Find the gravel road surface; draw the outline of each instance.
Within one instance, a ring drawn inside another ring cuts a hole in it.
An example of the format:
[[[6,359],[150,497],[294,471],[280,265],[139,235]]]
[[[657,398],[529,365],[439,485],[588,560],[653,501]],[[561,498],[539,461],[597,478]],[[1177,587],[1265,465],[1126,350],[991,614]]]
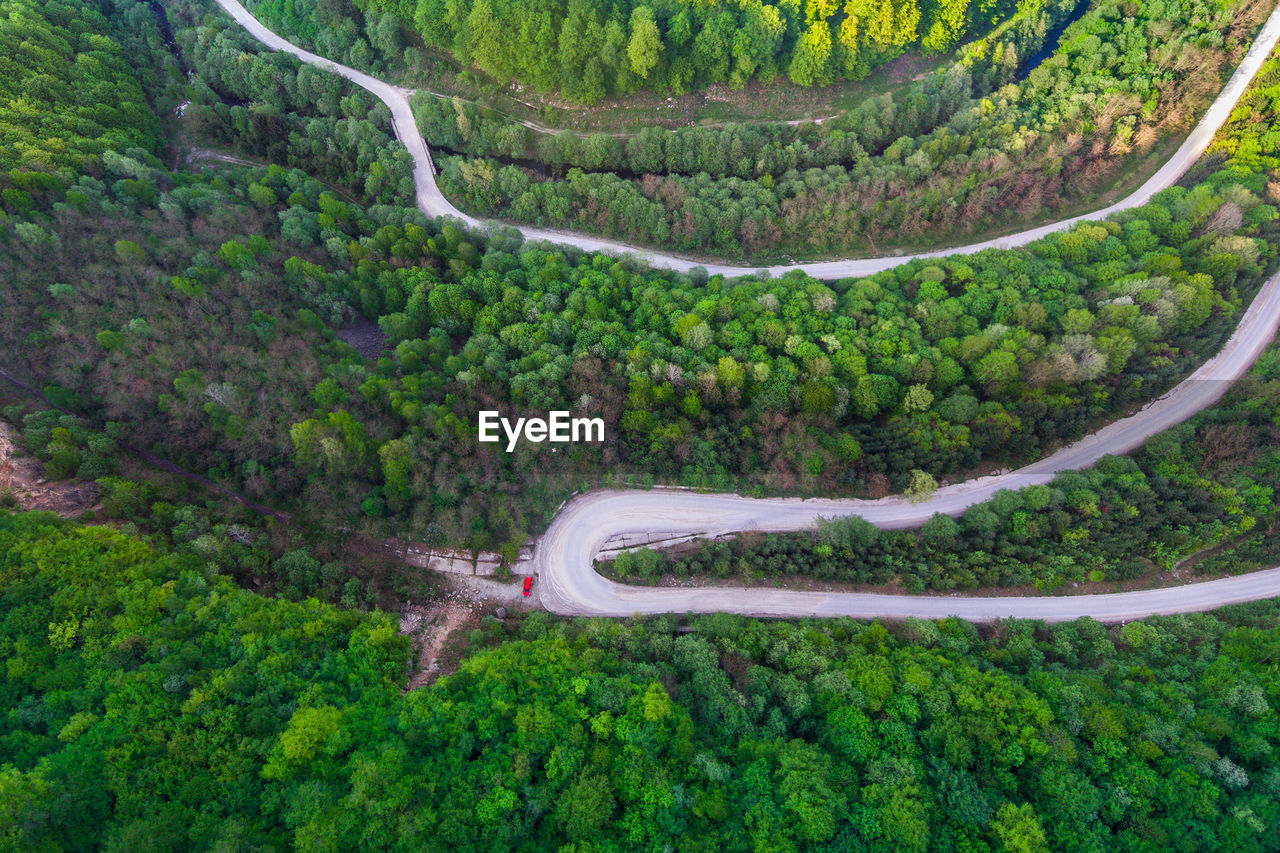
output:
[[[1056,472],[1087,468],[1106,455],[1128,453],[1150,438],[1217,402],[1274,338],[1280,319],[1280,277],[1268,279],[1223,350],[1178,386],[1140,411],[1026,467],[942,488],[927,501],[913,504],[898,496],[879,500],[769,500],[668,490],[591,492],[565,505],[539,542],[534,557],[541,603],[556,613],[619,616],[644,613],[729,611],[754,616],[959,617],[976,621],[1013,617],[1059,621],[1088,616],[1104,621],[1121,621],[1158,613],[1191,612],[1280,595],[1280,568],[1184,586],[1101,595],[1020,597],[918,596],[710,587],[677,589],[627,586],[611,582],[594,572],[593,561],[606,540],[624,533],[651,537],[714,536],[752,530],[782,532],[810,528],[819,518],[856,514],[885,529],[917,526],[936,513],[957,515],[1001,490],[1050,481]],[[870,274],[919,257],[934,257],[1021,246],[1076,224],[1144,204],[1156,193],[1172,185],[1200,157],[1280,38],[1280,10],[1277,6],[1222,92],[1174,155],[1133,194],[1103,210],[1000,238],[931,253],[769,267],[765,271],[775,276],[796,268],[826,279]],[[259,23],[237,0],[217,0],[219,5],[264,44],[346,77],[379,97],[391,110],[395,131],[412,156],[419,206],[429,216],[449,216],[475,228],[486,224],[453,208],[437,187],[429,152],[415,125],[406,91],[292,45]],[[526,239],[548,241],[587,250],[638,256],[653,266],[683,271],[696,267],[728,275],[756,273],[760,268],[712,264],[572,233],[520,227]]]
[[[520,226],[519,230],[527,240],[569,245],[588,251],[639,257],[651,266],[684,272],[699,266],[712,274],[745,275],[763,271],[776,276],[797,268],[817,278],[830,279],[861,276],[888,269],[912,259],[974,253],[989,248],[1019,247],[1083,221],[1100,219],[1117,212],[1145,204],[1156,193],[1171,186],[1200,157],[1280,38],[1280,5],[1262,27],[1248,52],[1212,105],[1177,151],[1134,193],[1104,209],[1018,233],[973,244],[919,254],[829,261],[766,267],[747,267],[701,261],[571,232]],[[395,132],[412,156],[419,208],[430,217],[450,216],[472,227],[485,227],[485,223],[456,209],[443,195],[435,182],[435,171],[428,149],[416,127],[406,90],[293,45],[261,24],[238,0],[216,0],[222,8],[262,43],[349,79],[377,96],[391,110]]]

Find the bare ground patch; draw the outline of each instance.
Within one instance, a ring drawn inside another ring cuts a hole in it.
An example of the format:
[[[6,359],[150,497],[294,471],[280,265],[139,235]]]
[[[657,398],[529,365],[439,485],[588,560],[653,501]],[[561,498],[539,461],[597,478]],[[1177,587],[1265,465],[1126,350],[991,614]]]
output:
[[[45,478],[41,461],[25,453],[15,441],[16,432],[8,423],[0,422],[0,501],[9,496],[22,511],[51,511],[63,517],[72,518],[96,506],[98,502],[98,489],[93,482],[50,481]]]
[[[519,584],[500,584],[485,578],[464,577],[447,577],[447,589],[440,598],[427,605],[405,604],[400,607],[399,633],[410,638],[415,653],[413,670],[405,686],[406,692],[429,684],[454,670],[463,655],[467,633],[480,625],[481,617],[489,613],[505,620],[508,610],[526,610],[536,606],[537,598],[521,598]]]
[[[440,660],[449,638],[452,633],[476,618],[473,604],[465,601],[450,601],[451,595],[443,602],[428,606],[406,605],[402,608],[399,631],[410,638],[415,652],[414,669],[406,685],[407,692],[429,684],[443,673]]]

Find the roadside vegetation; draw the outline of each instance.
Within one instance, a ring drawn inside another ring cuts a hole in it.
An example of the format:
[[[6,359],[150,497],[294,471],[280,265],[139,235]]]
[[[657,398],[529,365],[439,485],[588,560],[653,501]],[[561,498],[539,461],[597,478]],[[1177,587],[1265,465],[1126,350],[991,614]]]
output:
[[[1017,70],[1003,61],[1019,55],[1016,67],[1029,67],[1046,44],[1055,40],[1065,22],[1085,8],[1077,0],[1025,3],[1008,20],[982,37],[962,44],[955,52],[925,53],[911,48],[856,80],[840,79],[826,86],[797,86],[783,74],[763,83],[758,75],[742,84],[721,83],[691,88],[681,95],[648,86],[624,96],[609,97],[588,105],[569,101],[554,91],[543,94],[515,81],[501,84],[475,66],[462,65],[450,51],[429,47],[411,21],[412,13],[399,17],[370,5],[362,8],[350,0],[271,2],[246,0],[246,7],[275,30],[318,53],[407,87],[475,100],[513,116],[567,129],[629,132],[653,126],[673,127],[723,121],[767,122],[829,116],[853,107],[868,97],[903,90],[915,79],[964,55],[968,63],[999,72],[994,79],[1010,80]]]
[[[692,254],[768,262],[952,245],[1097,208],[1135,187],[1188,132],[1243,55],[1258,24],[1273,8],[1267,2],[1136,4],[1099,0],[1066,32],[1058,49],[1022,79],[1001,85],[999,75],[964,60],[933,74],[898,96],[873,99],[825,122],[797,127],[743,125],[646,131],[627,137],[538,134],[470,105],[418,96],[419,125],[430,143],[463,156],[439,158],[442,188],[465,209],[486,216],[584,231]]]
[[[737,89],[752,81],[768,82],[784,76],[800,88],[865,77],[873,68],[913,48],[931,56],[948,52],[962,42],[998,27],[1011,52],[1001,45],[999,61],[1016,68],[1018,51],[1034,50],[1024,33],[1056,23],[1059,4],[943,0],[868,0],[843,4],[763,0],[733,4],[709,4],[679,0],[604,2],[533,0],[463,0],[343,0],[321,3],[310,0],[250,0],[249,5],[262,18],[361,67],[380,62],[389,69],[420,64],[422,56],[397,57],[398,25],[408,26],[427,48],[453,56],[462,69],[477,69],[497,84],[520,83],[542,95],[555,94],[571,102],[587,104],[648,89],[676,95],[722,83]]]
[[[643,550],[604,564],[605,572],[627,582],[654,583],[663,577],[706,577],[754,582],[789,576],[856,584],[890,584],[913,592],[1018,585],[1053,590],[1066,583],[1128,581],[1185,567],[1196,574],[1235,573],[1278,562],[1274,499],[1280,473],[1275,424],[1280,421],[1280,350],[1271,349],[1219,406],[1154,439],[1130,458],[1109,460],[1087,471],[1062,474],[1053,484],[1005,493],[992,502],[970,509],[958,521],[940,516],[916,531],[880,531],[856,518],[829,521],[813,534],[775,535],[700,545],[674,556]],[[1264,65],[1241,104],[1188,180],[1202,179],[1208,174],[1267,177],[1267,195],[1274,197],[1280,152],[1271,105],[1280,91],[1280,59],[1274,57]]]
[[[1275,496],[1280,484],[1280,349],[1272,348],[1222,404],[1157,437],[1130,457],[1106,459],[1086,471],[1059,474],[1052,483],[998,493],[991,501],[970,508],[957,519],[939,514],[919,529],[900,531],[881,530],[855,516],[826,520],[812,533],[746,535],[727,541],[686,546],[674,552],[630,551],[600,565],[604,574],[626,582],[657,583],[665,579],[703,578],[751,583],[804,579],[847,584],[895,587],[910,592],[963,590],[1008,586],[1071,593],[1081,583],[1130,582],[1156,577],[1186,582],[1198,575],[1245,572],[1280,562]]]
[[[454,674],[404,696],[408,645],[389,616],[266,597],[238,588],[206,563],[104,528],[81,527],[36,514],[0,516],[0,697],[0,807],[7,841],[22,850],[388,848],[463,851],[658,848],[697,850],[1135,849],[1157,840],[1166,850],[1266,851],[1279,825],[1273,656],[1280,643],[1276,602],[1262,602],[1213,614],[1144,620],[1109,629],[1088,620],[1052,627],[1030,622],[1000,623],[987,633],[955,620],[887,626],[842,620],[774,624],[725,616],[631,621],[487,618],[466,638],[467,656]]]
[[[1179,142],[1240,60],[1257,26],[1273,8],[1267,0],[1126,5],[1113,0],[1079,3],[1062,1],[1021,6],[1007,22],[956,51],[954,60],[893,94],[873,95],[816,123],[735,123],[588,135],[514,117],[524,107],[509,98],[480,96],[493,106],[420,92],[413,101],[420,128],[434,151],[442,188],[461,207],[477,215],[594,233],[698,256],[746,259],[760,263],[947,246],[1085,212],[1131,191]],[[396,35],[394,2],[302,16],[308,4],[265,2],[252,7],[269,23],[325,53],[379,73],[413,74],[428,60],[418,47],[394,48],[413,36]],[[472,16],[503,37],[512,29],[495,23],[503,11],[487,2],[425,11],[437,29]],[[526,29],[541,18],[520,4]]]
[[[417,4],[413,22],[428,44],[451,51],[465,65],[475,64],[497,81],[520,80],[542,93],[557,90],[570,100],[589,104],[608,95],[624,95],[646,86],[676,93],[724,81],[737,88],[756,78],[766,82],[782,74],[801,87],[866,76],[871,68],[914,46],[935,54],[951,49],[971,31],[985,31],[1013,14],[1016,5],[1008,0],[992,3],[949,0],[919,4],[914,0],[868,0],[842,5],[835,3],[757,2],[723,6],[678,0],[654,3],[626,1],[604,3],[507,0],[454,3],[426,0]],[[367,0],[367,6],[395,9],[405,6],[397,0]]]
[[[297,62],[284,54],[262,49],[254,38],[225,16],[209,16],[206,4],[192,0],[177,0],[169,5],[178,47],[196,73],[189,85],[191,104],[179,125],[188,139],[220,149],[229,149],[269,163],[304,168],[309,175],[338,187],[363,202],[413,206],[412,160],[392,131],[389,111],[375,97],[335,75]]]
[[[244,587],[293,601],[315,596],[353,609],[430,598],[437,592],[431,577],[404,564],[386,543],[353,541],[294,522],[289,514],[265,508],[242,495],[232,494],[123,441],[125,424],[110,421],[99,431],[84,418],[47,408],[48,404],[3,382],[0,386],[0,399],[16,401],[0,409],[2,421],[13,425],[22,450],[37,461],[38,484],[63,484],[79,510],[67,516],[81,521],[108,524],[130,533],[138,533],[167,552],[187,555]],[[0,477],[0,510],[22,510],[21,490],[7,488]],[[0,476],[9,462],[0,456]]]
[[[279,508],[302,508],[319,529],[348,529],[514,555],[569,493],[584,486],[665,483],[756,493],[880,495],[907,487],[916,471],[935,477],[1032,458],[1166,388],[1219,345],[1272,261],[1276,217],[1263,172],[1238,164],[1109,222],[1085,225],[1025,249],[911,264],[869,278],[825,284],[799,274],[768,281],[711,279],[643,270],[628,262],[528,245],[502,230],[486,238],[427,220],[413,208],[347,202],[310,177],[278,167],[200,176],[172,172],[137,152],[107,157],[92,176],[28,171],[5,197],[7,232],[1,262],[16,310],[0,317],[7,366],[70,412],[117,424],[131,442]],[[476,442],[476,411],[494,408],[515,416],[559,409],[606,420],[607,443],[550,453],[528,444],[511,454]],[[292,86],[309,79],[292,66],[217,47],[227,35],[177,15],[177,42],[209,58],[202,75]],[[386,341],[381,357],[363,358],[333,334],[356,313],[379,322]],[[372,195],[377,162],[334,158],[331,179]],[[223,129],[251,147],[255,125],[234,118],[287,109],[264,100],[259,108],[230,107]],[[193,84],[193,115],[223,115],[201,76]]]
[[[1157,393],[1216,347],[1275,258],[1274,62],[1194,179],[1143,209],[1014,251],[915,264],[867,279],[824,284],[797,274],[769,282],[681,276],[428,221],[413,207],[381,109],[339,82],[260,53],[202,7],[167,1],[177,41],[168,47],[148,5],[132,1],[3,0],[0,36],[21,61],[0,76],[5,165],[0,182],[0,367],[42,392],[0,410],[50,476],[96,480],[100,503],[78,522],[10,510],[14,496],[0,493],[0,850],[139,850],[718,851],[1271,850],[1280,831],[1279,602],[1125,624],[1002,622],[983,629],[961,622],[758,621],[726,616],[617,620],[488,615],[451,642],[457,671],[409,692],[411,644],[390,612],[363,609],[431,595],[421,579],[390,573],[370,543],[390,534],[511,553],[573,487],[632,478],[764,491],[882,491],[982,461],[1021,459]],[[1215,541],[1238,549],[1211,559],[1247,562],[1270,551],[1280,361],[1271,353],[1230,401],[1153,443],[1145,454],[1002,500],[958,524],[952,549],[982,544],[994,558],[955,568],[931,550],[919,584],[1013,577],[1015,560],[1058,559],[1045,572],[1116,571]],[[477,408],[529,413],[555,406],[608,417],[608,448],[507,455],[474,441]],[[147,474],[131,447],[152,452],[283,513],[255,514],[224,494]],[[211,142],[283,165],[169,169],[172,153]],[[357,314],[380,323],[386,345],[365,358],[335,332]],[[833,557],[867,532],[849,523],[822,531]],[[1029,552],[1031,525],[1065,545]],[[76,77],[93,72],[112,82],[113,99]],[[28,123],[24,103],[72,125]],[[140,92],[160,118],[127,118]]]
[[[574,487],[610,478],[775,492],[885,492],[904,486],[915,468],[940,476],[981,463],[1025,460],[1158,392],[1216,348],[1264,271],[1275,211],[1236,180],[1167,192],[1157,203],[1107,224],[1086,226],[1020,251],[909,265],[865,280],[826,285],[799,275],[767,282],[707,280],[647,271],[613,260],[524,246],[502,233],[484,241],[405,209],[344,203],[302,174],[275,168],[212,181],[176,175],[125,157],[109,173],[63,186],[55,177],[12,209],[3,265],[16,309],[0,319],[8,366],[70,410],[126,424],[130,440],[203,474],[238,484],[256,499],[298,502],[327,525],[365,523],[439,544],[518,548]],[[512,454],[475,441],[475,413],[484,407],[522,415],[557,407],[604,419],[609,442],[550,454],[527,444]],[[385,353],[368,362],[333,335],[354,307],[383,326]]]

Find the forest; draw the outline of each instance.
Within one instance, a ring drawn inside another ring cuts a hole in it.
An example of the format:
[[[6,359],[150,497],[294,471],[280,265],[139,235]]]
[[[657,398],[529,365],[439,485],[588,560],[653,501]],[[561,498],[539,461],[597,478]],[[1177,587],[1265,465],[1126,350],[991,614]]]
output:
[[[1280,485],[1275,451],[1280,350],[1271,349],[1221,405],[1155,439],[1129,459],[1112,459],[1088,471],[1063,474],[1052,485],[1006,493],[954,520],[941,516],[916,532],[881,532],[855,518],[830,521],[815,535],[752,537],[706,545],[679,556],[642,550],[602,565],[606,572],[633,583],[655,583],[665,575],[734,578],[749,582],[792,575],[857,584],[892,584],[913,591],[1020,585],[1051,591],[1068,583],[1134,580],[1187,564],[1199,574],[1236,573],[1276,562],[1274,493]],[[1187,181],[1201,179],[1214,167],[1223,175],[1275,174],[1280,162],[1280,139],[1271,131],[1270,109],[1280,91],[1280,59],[1273,57],[1263,66],[1238,109]]]
[[[201,562],[115,531],[33,515],[0,515],[0,695],[9,712],[0,717],[0,824],[6,844],[18,850],[190,849],[678,850],[1268,850],[1279,828],[1275,664],[1280,645],[1275,601],[1210,614],[1150,619],[1107,628],[1087,619],[1059,626],[1009,621],[985,631],[955,620],[887,625],[840,620],[774,624],[737,618],[551,621],[543,615],[484,619],[465,639],[466,656],[455,673],[407,695],[400,691],[408,651],[390,616],[267,597],[239,588]]]
[[[529,90],[520,83],[487,76],[474,55],[470,66],[457,62],[448,28],[478,26],[475,35],[462,33],[464,53],[487,41],[483,50],[501,66],[511,63],[513,54],[529,50],[525,41],[513,52],[508,44],[500,57],[492,50],[494,33],[490,26],[499,15],[524,14],[530,10],[507,2],[466,5],[432,0],[415,27],[415,4],[387,0],[245,0],[255,16],[317,52],[351,66],[411,83],[431,78],[444,85],[459,82],[469,84],[485,95],[528,94]],[[1088,4],[1079,0],[1040,0],[1015,4],[983,1],[966,5],[971,13],[1002,24],[973,28],[968,39],[954,54],[978,78],[975,86],[993,88],[1025,72],[1074,17],[1078,17]],[[632,86],[663,92],[710,90],[722,85],[698,72],[690,79],[689,72],[721,63],[728,16],[739,15],[750,31],[752,20],[780,9],[799,22],[799,3],[737,3],[714,9],[682,0],[674,5],[677,19],[682,14],[691,27],[711,21],[701,49],[686,44],[699,55],[686,62],[676,58],[677,78],[689,78],[679,86],[661,84],[664,62],[672,61],[673,52],[662,48],[655,54],[648,78],[627,71],[632,57],[607,50],[599,53],[600,69],[616,68]],[[584,45],[589,53],[602,33],[594,26],[603,15],[618,14],[621,3],[608,13],[603,6],[586,4],[575,7],[573,20],[566,20],[567,6],[539,1],[538,21],[524,18],[514,28],[520,38],[556,42],[550,49],[553,54],[560,50],[560,33],[568,23],[570,30],[565,47],[580,58]],[[728,48],[732,54],[726,86],[741,90],[749,80],[760,86],[789,80],[784,66],[769,66],[766,56],[751,57],[758,32],[733,33]],[[536,74],[548,74],[542,106],[555,112],[555,104],[582,115],[584,104],[558,100],[556,86],[564,84],[570,93],[595,88],[602,78],[586,82],[581,68],[570,68],[555,56],[521,58],[516,64],[532,64]],[[873,2],[845,4],[843,14],[857,18],[873,7],[878,14],[886,13],[896,6],[908,14],[914,3]],[[806,3],[803,13],[805,26],[841,13],[839,4]],[[827,57],[835,63],[829,68],[839,80],[863,76],[870,65],[860,63],[843,73],[837,61],[849,53]],[[907,38],[903,45],[916,45],[915,59],[944,63],[953,53],[924,48]],[[820,64],[809,62],[806,69],[814,79],[792,83],[803,88],[827,82]],[[876,50],[876,62],[903,53],[903,46]],[[653,15],[655,27],[662,13],[657,4],[647,4],[641,18]],[[423,40],[429,31],[446,42]],[[626,101],[621,91],[613,93],[615,102]],[[547,17],[562,20],[558,29]],[[588,32],[584,39],[581,27],[585,22]]]
[[[124,423],[110,422],[98,430],[85,418],[49,408],[47,402],[0,387],[0,399],[16,400],[0,410],[0,420],[20,427],[21,451],[43,461],[42,472],[49,481],[90,484],[96,503],[80,515],[140,535],[167,552],[190,557],[244,587],[297,602],[313,596],[349,608],[392,607],[399,601],[432,599],[440,591],[432,576],[402,562],[393,549],[368,542],[353,551],[348,540],[297,522],[289,513],[267,508],[223,485],[211,484],[125,442]],[[0,484],[0,510],[14,510],[22,504],[15,490]]]
[[[883,531],[856,516],[826,520],[812,533],[739,536],[729,541],[701,543],[671,554],[646,549],[623,553],[600,567],[607,575],[632,584],[698,577],[754,582],[803,578],[863,585],[884,585],[909,593],[1017,585],[1043,592],[1080,592],[1079,584],[1176,579],[1185,582],[1197,575],[1235,574],[1280,563],[1275,496],[1280,486],[1280,349],[1272,347],[1222,404],[1155,438],[1130,457],[1109,457],[1086,471],[1060,473],[1051,484],[1001,492],[955,519],[939,514],[917,530]]]
[[[874,98],[820,124],[695,127],[669,132],[654,128],[625,137],[614,135],[538,134],[476,106],[419,95],[414,103],[425,138],[454,157],[440,157],[443,189],[466,210],[511,220],[586,231],[691,253],[763,262],[947,245],[1098,207],[1098,196],[1128,186],[1187,133],[1239,60],[1270,5],[1264,2],[1137,4],[1100,0],[1066,30],[1059,48],[1022,78],[1000,85],[967,59],[930,75],[904,94]]]
[[[513,850],[609,853],[624,851],[1272,851],[1280,834],[1279,601],[1105,627],[1099,623],[766,621],[727,616],[573,620],[483,609],[450,640],[451,672],[407,691],[413,655],[394,610],[435,595],[430,582],[387,567],[387,535],[512,552],[573,488],[631,481],[775,492],[881,492],[979,464],[1026,459],[1160,392],[1216,347],[1275,262],[1277,137],[1272,131],[1280,67],[1272,61],[1196,172],[1144,208],[1015,250],[917,263],[862,280],[726,279],[655,272],[633,262],[524,243],[507,228],[473,234],[418,213],[382,109],[350,87],[262,51],[200,3],[167,1],[172,45],[147,3],[4,0],[0,9],[5,65],[0,186],[0,368],[35,390],[3,389],[0,413],[51,478],[96,481],[99,502],[78,520],[12,511],[12,494],[0,495],[0,849],[17,851]],[[911,532],[874,534],[854,522],[828,523],[814,537],[770,540],[768,553],[714,544],[687,572],[795,572],[937,590],[982,584],[1122,580],[1214,545],[1196,571],[1221,572],[1273,559],[1280,355],[1273,349],[1232,397],[1135,454]],[[613,448],[572,454],[480,453],[473,439],[477,408],[535,411],[551,406],[608,412]],[[381,344],[358,351],[345,340],[355,317],[380,324]],[[261,165],[190,159],[201,148]]]
[[[68,0],[6,0],[0,8],[0,170],[52,170],[65,167],[84,168],[109,151],[122,151],[133,146],[155,152],[159,144],[159,123],[119,43],[103,35],[109,25],[95,5]]]
[[[255,39],[234,23],[198,24],[205,16],[203,5],[191,0],[178,0],[177,21],[192,23],[177,30],[179,47],[197,73],[192,82],[192,106],[184,119],[185,131],[216,146],[241,151],[263,162],[303,168],[312,176],[340,188],[364,203],[413,204],[412,160],[393,135],[388,109],[373,96],[333,75],[305,65],[277,52],[261,51]]]
[[[327,55],[420,87],[413,101],[420,127],[442,170],[440,185],[457,205],[479,215],[612,236],[631,243],[762,263],[949,245],[1080,212],[1133,187],[1185,135],[1236,64],[1272,5],[1265,0],[1216,3],[1188,0],[1131,5],[1115,1],[1024,3],[1008,21],[956,52],[954,59],[890,95],[873,95],[818,122],[733,122],[676,128],[646,127],[589,134],[516,119],[509,111],[531,107],[520,94],[480,93],[477,101],[432,94],[432,86],[450,87],[424,71],[433,61],[411,34],[396,31],[394,10],[355,9],[336,1],[313,13],[311,2],[255,4],[263,19]],[[489,15],[488,2],[473,7]]]
[[[262,502],[294,510],[319,530],[339,528],[513,555],[573,490],[599,485],[670,483],[752,493],[881,495],[905,488],[917,474],[943,478],[983,464],[1024,461],[1163,390],[1216,347],[1272,262],[1276,216],[1261,163],[1235,164],[1108,222],[1086,225],[1023,249],[909,264],[867,279],[824,283],[796,274],[770,281],[656,273],[629,262],[524,244],[508,231],[472,235],[401,206],[360,204],[299,171],[277,166],[199,174],[169,171],[143,151],[105,157],[95,176],[27,172],[5,197],[6,235],[0,264],[20,309],[0,317],[7,368],[43,390],[54,405],[120,431],[121,437]],[[176,36],[185,56],[201,55],[184,133],[226,133],[240,150],[257,151],[251,113],[287,113],[290,95],[317,80],[291,64],[243,50],[220,23],[178,10]],[[489,407],[519,414],[561,408],[604,417],[611,442],[562,454],[505,453],[474,441],[476,412]],[[381,161],[337,156],[315,163],[333,183],[378,199],[395,187],[377,180]],[[380,324],[385,349],[362,358],[334,333],[357,313]],[[250,107],[225,107],[219,86],[249,87],[265,86]],[[1259,136],[1258,125],[1237,123],[1223,138]],[[378,133],[374,120],[351,117],[352,126]]]
[[[1236,178],[1168,192],[1156,203],[1105,225],[1088,225],[1020,251],[910,264],[869,279],[825,285],[803,276],[735,283],[642,270],[625,262],[523,246],[500,232],[483,243],[449,225],[428,223],[414,210],[346,203],[301,173],[277,168],[242,172],[237,184],[172,174],[122,157],[107,181],[84,176],[65,188],[54,179],[14,209],[2,264],[20,310],[0,318],[7,365],[70,411],[122,424],[134,443],[260,498],[301,503],[322,525],[363,523],[439,544],[519,547],[570,490],[604,476],[778,492],[889,492],[919,469],[939,476],[986,461],[1028,459],[1113,412],[1156,395],[1221,340],[1268,263],[1275,211]],[[528,449],[509,455],[474,442],[475,413],[484,407],[529,412],[561,407],[604,417],[613,442],[553,456]],[[351,314],[351,306],[379,321],[386,338],[383,356],[366,360],[337,338],[332,327]]]
[[[982,34],[1013,15],[1017,7],[1011,0],[867,0],[808,2],[777,0],[719,4],[672,0],[590,2],[581,0],[353,0],[359,7],[412,24],[428,46],[451,53],[463,67],[478,67],[497,82],[519,81],[541,92],[557,91],[569,100],[589,104],[608,96],[625,95],[646,86],[675,94],[721,82],[737,88],[752,80],[766,82],[783,75],[799,86],[823,85],[837,79],[859,79],[875,66],[911,48],[934,54],[949,51],[970,34]],[[264,15],[314,35],[319,27],[306,20],[315,4],[306,0],[258,0]]]

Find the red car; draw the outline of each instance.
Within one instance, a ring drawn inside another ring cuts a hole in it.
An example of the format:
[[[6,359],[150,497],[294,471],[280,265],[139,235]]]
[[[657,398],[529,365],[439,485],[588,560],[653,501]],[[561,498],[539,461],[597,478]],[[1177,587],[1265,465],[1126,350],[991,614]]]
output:
[[[533,580],[533,576],[526,576],[523,582],[522,594],[526,597],[530,596]]]

